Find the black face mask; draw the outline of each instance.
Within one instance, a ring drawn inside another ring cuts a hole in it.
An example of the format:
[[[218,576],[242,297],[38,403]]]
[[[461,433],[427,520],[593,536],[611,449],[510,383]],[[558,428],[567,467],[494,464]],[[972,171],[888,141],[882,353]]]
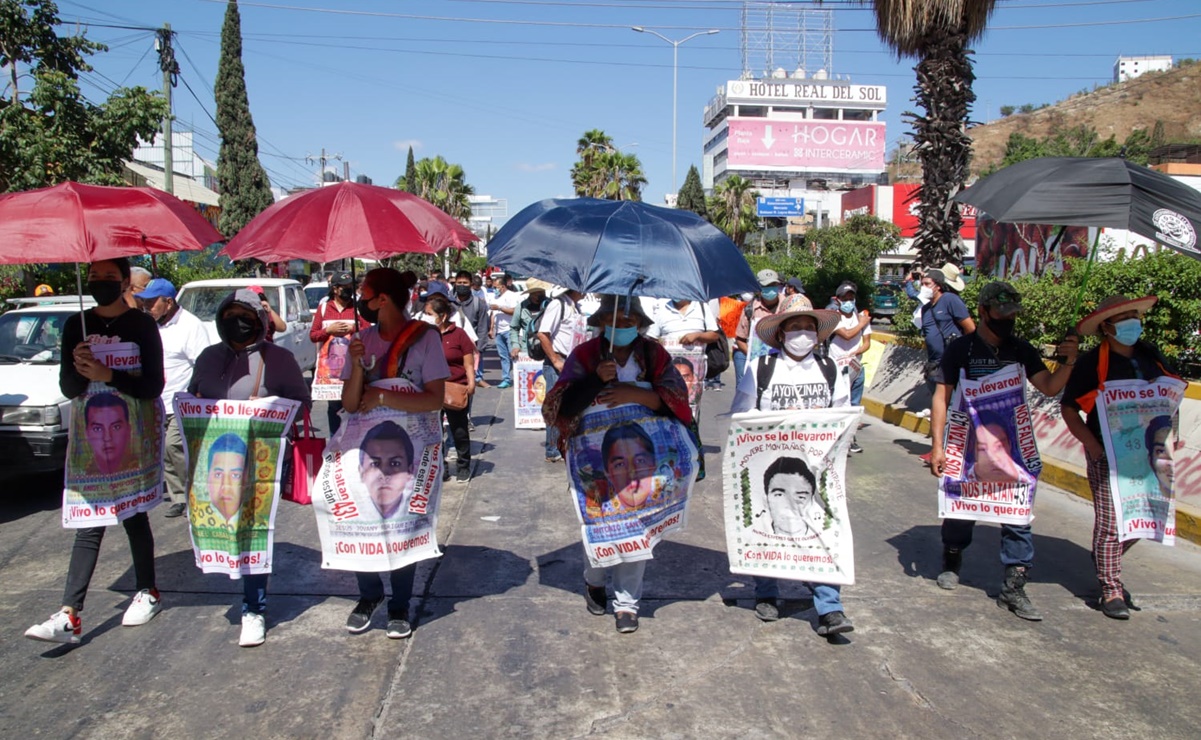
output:
[[[344,288],[339,290],[337,295],[340,300],[344,303],[351,301],[354,297],[354,291],[348,288]]]
[[[366,299],[360,298],[356,304],[357,310],[360,316],[361,316],[370,323],[378,323],[379,317],[379,309],[373,309],[369,307],[370,301],[375,299]]]
[[[243,315],[236,314],[221,318],[220,325],[221,333],[229,342],[240,344],[250,341],[256,337],[261,326],[258,322]]]
[[[1016,319],[1014,318],[1002,319],[994,317],[988,317],[987,322],[988,328],[997,336],[1002,339],[1008,339],[1013,336]]]
[[[95,300],[98,306],[107,306],[112,304],[121,299],[123,294],[122,282],[115,280],[89,280],[87,284],[87,291]]]
[[[470,296],[472,292],[471,286],[460,285],[456,285],[454,288],[455,293],[458,298],[462,299],[466,298]]]

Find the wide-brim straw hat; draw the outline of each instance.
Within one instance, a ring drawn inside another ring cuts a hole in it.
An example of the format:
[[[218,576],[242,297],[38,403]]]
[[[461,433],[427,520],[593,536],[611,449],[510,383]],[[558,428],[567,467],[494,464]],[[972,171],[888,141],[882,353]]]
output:
[[[544,280],[535,278],[531,278],[525,281],[525,291],[527,292],[540,290],[549,294],[554,286],[550,283]]]
[[[1076,331],[1081,335],[1091,335],[1099,333],[1101,323],[1112,317],[1132,310],[1137,311],[1140,318],[1159,300],[1156,296],[1147,296],[1134,299],[1124,295],[1113,295],[1102,300],[1094,311],[1083,318],[1076,326]]]
[[[946,284],[957,292],[962,292],[966,287],[960,271],[959,267],[952,263],[946,263],[940,269],[945,279]]]
[[[629,317],[636,317],[639,321],[639,328],[646,329],[654,323],[643,311],[639,298],[635,296],[629,297],[627,306],[627,297],[608,294],[602,296],[599,308],[588,318],[587,325],[594,327],[601,327],[612,324],[612,315],[616,309],[621,309]]]
[[[827,340],[837,327],[841,319],[840,312],[821,309],[806,310],[790,311],[774,314],[763,318],[756,324],[756,332],[761,341],[769,346],[777,349],[781,349],[782,339],[780,329],[783,324],[791,318],[807,316],[811,317],[817,322],[817,338],[819,343]]]

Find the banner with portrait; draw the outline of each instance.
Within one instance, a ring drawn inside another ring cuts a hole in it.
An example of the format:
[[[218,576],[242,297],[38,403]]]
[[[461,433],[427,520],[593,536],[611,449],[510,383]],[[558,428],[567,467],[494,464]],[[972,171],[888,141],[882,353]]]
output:
[[[179,392],[174,399],[175,420],[180,424],[187,464],[188,512],[191,538],[196,565],[203,573],[221,573],[237,579],[247,575],[271,573],[275,522],[288,437],[301,404],[297,401],[273,397],[250,400],[206,399]]]
[[[340,428],[329,441],[312,501],[322,548],[322,568],[363,572],[385,572],[440,555],[436,541],[436,524],[442,481],[442,428],[439,412],[408,413],[378,406],[368,412],[346,415]],[[414,393],[413,386],[403,379],[387,379],[371,384],[371,388]]]
[[[684,528],[688,498],[697,474],[697,449],[688,430],[678,419],[658,414],[638,404],[625,404],[611,408],[595,404],[583,412],[577,431],[567,443],[567,462],[571,499],[581,523],[582,540],[587,557],[594,566],[603,567],[653,558],[653,547],[668,533]]]
[[[514,411],[514,426],[518,429],[545,429],[545,424],[542,414],[542,407],[548,389],[543,374],[544,363],[523,356],[512,364]]]
[[[724,508],[728,558],[732,573],[841,585],[854,584],[854,556],[852,534],[846,503],[846,457],[862,412],[861,406],[827,409],[734,413],[723,458]]]
[[[140,512],[148,511],[162,501],[165,410],[160,399],[138,399],[118,391],[105,383],[91,382],[82,396],[72,399],[68,443],[65,463],[62,520],[64,528],[83,528],[112,525]],[[130,341],[91,344],[92,355],[111,369],[141,374],[140,349]],[[104,337],[94,337],[92,341],[103,341]]]
[[[947,414],[944,448],[946,460],[939,484],[939,517],[1028,526],[1034,519],[1033,508],[1037,482],[1042,466],[1027,398],[1025,369],[1016,363],[975,381],[961,377],[953,394]]]
[[[1128,380],[1106,382],[1097,397],[1098,415],[1109,468],[1109,483],[1120,541],[1143,538],[1173,545],[1176,533],[1176,501],[1174,487],[1174,463],[1172,457],[1173,418],[1183,401],[1187,383],[1176,378],[1162,376],[1154,381]]]
[[[314,368],[311,395],[313,401],[340,401],[342,388],[341,375],[347,361],[350,341],[350,336],[329,336],[318,350],[316,364]],[[332,325],[350,322],[332,321],[324,321],[323,328],[327,331]]]
[[[698,412],[704,388],[704,383],[707,371],[707,363],[704,352],[704,346],[686,346],[676,343],[664,342],[664,347],[672,357],[672,364],[682,376],[687,387],[689,404],[695,418]]]

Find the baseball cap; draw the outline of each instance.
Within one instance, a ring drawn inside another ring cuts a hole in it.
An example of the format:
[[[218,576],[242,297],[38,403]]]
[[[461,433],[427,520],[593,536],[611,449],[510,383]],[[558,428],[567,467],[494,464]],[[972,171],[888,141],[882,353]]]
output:
[[[420,296],[421,300],[425,300],[434,295],[441,295],[448,298],[450,298],[445,285],[437,281],[431,281],[427,287],[427,291]]]
[[[977,303],[981,306],[990,308],[1005,316],[1011,316],[1021,311],[1021,296],[1011,284],[1003,281],[994,281],[982,286]]]
[[[338,286],[353,285],[353,279],[349,272],[338,272],[333,275],[330,280],[330,285]]]
[[[265,298],[265,291],[261,286],[257,285],[250,285],[247,289],[257,294],[261,298]]]
[[[758,281],[761,286],[765,287],[773,285],[777,285],[782,283],[778,274],[775,270],[765,269],[758,272],[756,276]]]
[[[790,277],[784,284],[793,288],[799,292],[804,294],[804,289],[802,281],[797,277]]]
[[[164,297],[176,298],[176,288],[170,281],[164,278],[155,278],[150,281],[142,292],[134,294],[136,298],[148,300]]]
[[[857,284],[851,281],[843,281],[838,287],[835,293],[836,296],[840,296],[849,291],[857,296]]]

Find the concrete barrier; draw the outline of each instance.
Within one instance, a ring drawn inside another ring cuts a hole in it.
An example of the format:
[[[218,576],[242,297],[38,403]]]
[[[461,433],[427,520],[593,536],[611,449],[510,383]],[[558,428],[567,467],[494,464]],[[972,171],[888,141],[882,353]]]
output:
[[[917,414],[930,406],[930,392],[927,388],[922,370],[925,360],[925,348],[909,346],[891,334],[873,333],[873,347],[867,356],[868,372],[863,404],[868,413],[889,423],[923,434],[930,434],[929,420]],[[1087,481],[1083,448],[1070,433],[1061,418],[1058,399],[1045,396],[1030,386],[1028,390],[1034,426],[1044,466],[1041,480],[1089,500],[1093,497]],[[1181,410],[1180,435],[1186,446],[1174,453],[1177,503],[1177,529],[1179,536],[1201,544],[1201,384],[1191,381]]]

